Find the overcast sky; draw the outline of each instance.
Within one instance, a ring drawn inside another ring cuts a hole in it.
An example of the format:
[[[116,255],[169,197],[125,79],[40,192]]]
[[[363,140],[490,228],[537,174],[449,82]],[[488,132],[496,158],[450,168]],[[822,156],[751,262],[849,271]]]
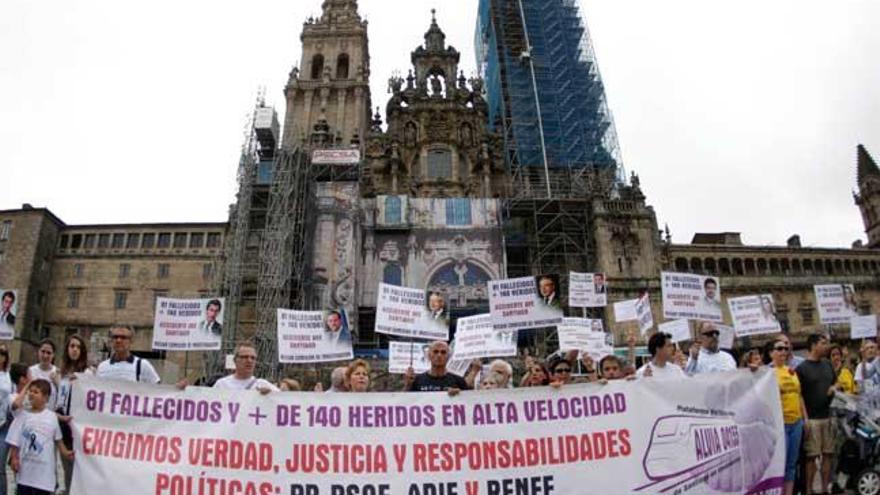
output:
[[[788,235],[799,233],[806,246],[846,246],[865,235],[854,200],[856,144],[861,143],[880,161],[880,30],[880,3],[875,0],[663,0],[582,0],[582,10],[591,32],[627,171],[636,171],[661,225],[668,222],[676,242],[689,242],[694,232],[740,231],[748,244],[783,244]],[[0,5],[0,168],[3,178],[0,209],[17,208],[24,202],[47,207],[68,223],[225,221],[236,190],[235,176],[243,126],[259,86],[266,86],[267,101],[284,114],[283,84],[301,54],[299,38],[304,18],[320,12],[320,0],[255,0],[250,2],[73,0],[5,0]],[[373,106],[386,104],[386,82],[393,70],[407,71],[410,51],[422,41],[434,6],[449,43],[462,51],[462,67],[468,75],[475,73],[473,47],[477,0],[359,0],[361,13],[369,20]]]

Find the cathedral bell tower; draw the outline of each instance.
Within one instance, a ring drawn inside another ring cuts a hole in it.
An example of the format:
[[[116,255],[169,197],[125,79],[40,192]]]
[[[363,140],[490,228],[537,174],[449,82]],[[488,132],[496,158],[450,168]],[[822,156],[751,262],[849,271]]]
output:
[[[318,18],[309,18],[304,24],[301,37],[302,45],[302,59],[299,67],[294,67],[290,74],[285,90],[287,104],[282,145],[287,148],[310,140],[310,136],[317,123],[330,137],[321,141],[329,145],[348,147],[361,142],[361,137],[366,133],[371,103],[369,85],[369,60],[367,24],[357,13],[357,0],[325,0],[322,5],[322,15]]]
[[[859,192],[854,195],[855,202],[860,209],[868,238],[868,248],[880,248],[880,169],[863,145],[858,145],[857,150],[857,177]]]

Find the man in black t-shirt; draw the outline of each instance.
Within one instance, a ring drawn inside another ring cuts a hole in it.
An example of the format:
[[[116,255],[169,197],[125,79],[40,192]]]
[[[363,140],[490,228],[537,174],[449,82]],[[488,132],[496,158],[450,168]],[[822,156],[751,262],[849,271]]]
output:
[[[804,448],[806,459],[806,480],[815,479],[815,459],[821,456],[822,488],[828,487],[830,483],[832,461],[835,451],[834,429],[831,424],[830,415],[830,405],[836,389],[834,372],[831,363],[826,359],[829,349],[829,341],[825,335],[813,334],[806,339],[810,355],[797,367],[796,371],[800,384],[807,417],[805,432]]]
[[[431,367],[429,371],[415,375],[412,367],[408,368],[405,377],[405,391],[428,392],[446,391],[451,395],[455,395],[461,390],[466,390],[470,388],[464,378],[446,371],[446,367],[449,357],[449,345],[443,341],[434,341],[428,351]]]

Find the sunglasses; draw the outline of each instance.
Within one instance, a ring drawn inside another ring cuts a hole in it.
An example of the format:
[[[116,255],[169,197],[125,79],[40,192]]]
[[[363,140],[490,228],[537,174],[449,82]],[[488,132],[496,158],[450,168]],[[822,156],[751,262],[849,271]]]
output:
[[[554,371],[554,373],[571,373],[571,369],[569,368],[556,368]]]
[[[788,347],[780,346],[778,347],[774,347],[773,349],[777,351],[787,352],[790,348]]]
[[[705,332],[701,334],[704,336],[713,337],[717,337],[721,334],[720,333],[719,331],[708,331],[710,332]]]
[[[132,337],[130,337],[126,335],[111,335],[111,337],[109,337],[113,340],[128,340]]]

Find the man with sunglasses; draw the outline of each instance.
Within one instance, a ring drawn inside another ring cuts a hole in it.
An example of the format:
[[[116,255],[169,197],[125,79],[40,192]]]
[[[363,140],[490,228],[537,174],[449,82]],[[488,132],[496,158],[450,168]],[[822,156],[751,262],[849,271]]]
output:
[[[110,330],[109,335],[112,352],[110,358],[100,363],[97,369],[96,376],[100,378],[155,384],[159,383],[160,378],[154,368],[148,360],[136,357],[130,351],[133,332],[131,327],[124,325],[113,325]]]
[[[648,350],[651,356],[651,360],[636,371],[637,378],[650,377],[655,377],[659,379],[681,378],[685,377],[683,370],[673,362],[676,350],[676,347],[670,334],[661,332],[657,332],[650,337],[648,341]]]
[[[725,351],[719,349],[719,337],[720,333],[713,323],[705,321],[701,321],[698,326],[699,340],[690,347],[690,355],[686,367],[685,372],[690,375],[715,372],[732,371],[736,369],[736,363],[733,357]]]

